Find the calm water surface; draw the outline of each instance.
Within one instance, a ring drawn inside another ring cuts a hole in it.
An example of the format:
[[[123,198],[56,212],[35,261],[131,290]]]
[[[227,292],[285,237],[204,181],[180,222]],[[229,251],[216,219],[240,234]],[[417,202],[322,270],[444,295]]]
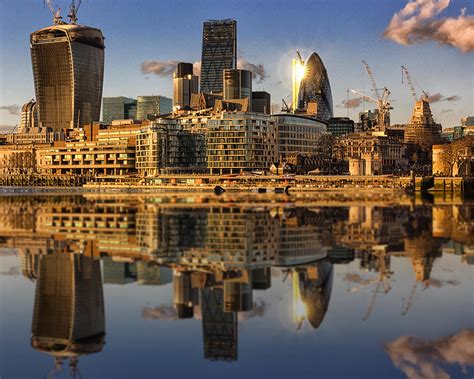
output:
[[[196,195],[76,195],[0,196],[0,378],[187,378],[191,376],[212,378],[253,377],[324,378],[473,378],[474,369],[474,202],[433,198],[419,199],[361,196],[350,199],[337,195],[288,197],[266,195],[209,197]]]

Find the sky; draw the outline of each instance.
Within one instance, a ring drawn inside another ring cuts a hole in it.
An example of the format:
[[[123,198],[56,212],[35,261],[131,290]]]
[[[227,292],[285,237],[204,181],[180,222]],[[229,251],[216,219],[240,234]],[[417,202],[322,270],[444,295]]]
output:
[[[219,1],[141,0],[83,0],[79,13],[79,23],[100,28],[105,36],[106,52],[103,96],[172,95],[172,78],[167,68],[172,61],[199,62],[201,57],[202,24],[205,20],[232,18],[237,20],[238,56],[242,65],[252,65],[261,74],[254,78],[253,89],[270,91],[273,103],[280,105],[282,97],[289,101],[291,69],[290,62],[298,49],[306,60],[314,50],[319,54],[327,69],[332,89],[335,116],[348,116],[356,120],[363,109],[374,108],[375,104],[355,100],[346,93],[348,88],[365,91],[370,96],[370,83],[361,60],[365,60],[371,66],[378,88],[389,87],[393,108],[391,115],[392,124],[408,122],[415,101],[406,82],[402,83],[401,65],[405,65],[416,82],[419,96],[422,89],[433,97],[431,107],[436,121],[447,127],[459,125],[462,117],[474,114],[474,0],[223,0]],[[35,97],[29,47],[29,33],[51,24],[53,16],[41,0],[0,0],[0,130],[7,131],[19,122],[19,106]],[[65,18],[70,0],[55,0]]]

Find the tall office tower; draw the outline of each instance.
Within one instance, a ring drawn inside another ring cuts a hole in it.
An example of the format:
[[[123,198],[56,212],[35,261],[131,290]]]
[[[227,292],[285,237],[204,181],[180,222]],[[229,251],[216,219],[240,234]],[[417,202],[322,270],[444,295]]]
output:
[[[199,94],[199,78],[193,74],[193,65],[190,63],[186,63],[180,62],[177,66],[177,71],[173,75],[173,110],[184,109],[190,108],[191,104],[191,98],[192,94]]]
[[[104,67],[104,39],[101,30],[91,27],[68,24],[62,24],[44,28],[31,34],[30,40],[32,63],[39,122],[39,127],[49,127],[56,131],[73,128],[99,120],[102,94]]]
[[[137,105],[136,118],[139,120],[145,120],[147,117],[147,115],[152,115],[156,116],[171,113],[172,109],[172,99],[162,96],[137,96]]]
[[[103,97],[102,122],[109,124],[114,120],[133,119],[137,119],[137,100],[120,96],[118,97]]]
[[[243,99],[248,98],[250,103],[252,96],[252,72],[248,70],[238,69],[225,69],[223,72],[223,100]]]
[[[310,103],[316,104],[316,111],[314,115],[319,119],[326,120],[333,117],[333,104],[331,88],[327,72],[325,67],[321,59],[317,53],[313,53],[307,61],[305,65],[304,74],[300,84],[299,95],[299,104],[298,108],[302,109],[306,109],[310,108]]]
[[[20,123],[18,129],[18,133],[27,133],[30,129],[38,126],[38,118],[37,105],[36,101],[32,99],[27,103],[22,106],[20,119]]]
[[[237,24],[235,20],[226,19],[228,20],[212,20],[204,22],[203,29],[202,57],[201,62],[201,92],[206,93],[220,93],[223,89],[223,69],[235,69],[237,61]]]
[[[62,359],[71,358],[71,368],[76,358],[80,355],[100,352],[104,346],[105,321],[103,291],[100,268],[100,261],[81,255],[56,251],[51,254],[41,255],[39,260],[33,316],[31,344],[33,348],[55,356],[60,363]]]
[[[207,287],[200,290],[200,301],[202,313],[202,319],[204,343],[204,353],[205,359],[216,360],[226,360],[228,361],[237,360],[237,312],[224,312],[224,294],[222,288],[213,288]]]
[[[252,94],[251,107],[251,111],[257,113],[261,113],[270,114],[271,112],[271,94],[265,91],[253,91]]]

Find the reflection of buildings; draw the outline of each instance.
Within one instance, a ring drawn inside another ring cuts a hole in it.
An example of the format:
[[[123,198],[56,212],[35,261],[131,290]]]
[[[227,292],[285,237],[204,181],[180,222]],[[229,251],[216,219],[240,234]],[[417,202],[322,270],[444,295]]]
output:
[[[57,251],[50,254],[44,254],[39,257],[35,301],[33,316],[31,345],[36,349],[51,355],[55,357],[57,368],[64,359],[70,358],[73,369],[77,368],[77,356],[100,352],[104,344],[105,326],[104,303],[100,267],[100,261],[81,255]]]

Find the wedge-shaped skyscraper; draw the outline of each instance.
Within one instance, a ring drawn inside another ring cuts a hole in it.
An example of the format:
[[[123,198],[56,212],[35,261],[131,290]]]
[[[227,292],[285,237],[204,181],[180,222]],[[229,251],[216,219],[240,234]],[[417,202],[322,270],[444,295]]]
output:
[[[310,103],[316,103],[316,112],[315,116],[320,119],[325,120],[333,117],[333,105],[331,87],[326,69],[321,59],[317,53],[313,53],[306,62],[305,67],[305,73],[300,85],[299,98],[299,109],[307,109]]]
[[[32,62],[39,122],[41,127],[50,127],[56,131],[68,128],[75,128],[84,124],[99,120],[101,103],[104,68],[104,39],[101,30],[85,26],[69,24],[62,24],[44,28],[31,34],[30,39]]]

